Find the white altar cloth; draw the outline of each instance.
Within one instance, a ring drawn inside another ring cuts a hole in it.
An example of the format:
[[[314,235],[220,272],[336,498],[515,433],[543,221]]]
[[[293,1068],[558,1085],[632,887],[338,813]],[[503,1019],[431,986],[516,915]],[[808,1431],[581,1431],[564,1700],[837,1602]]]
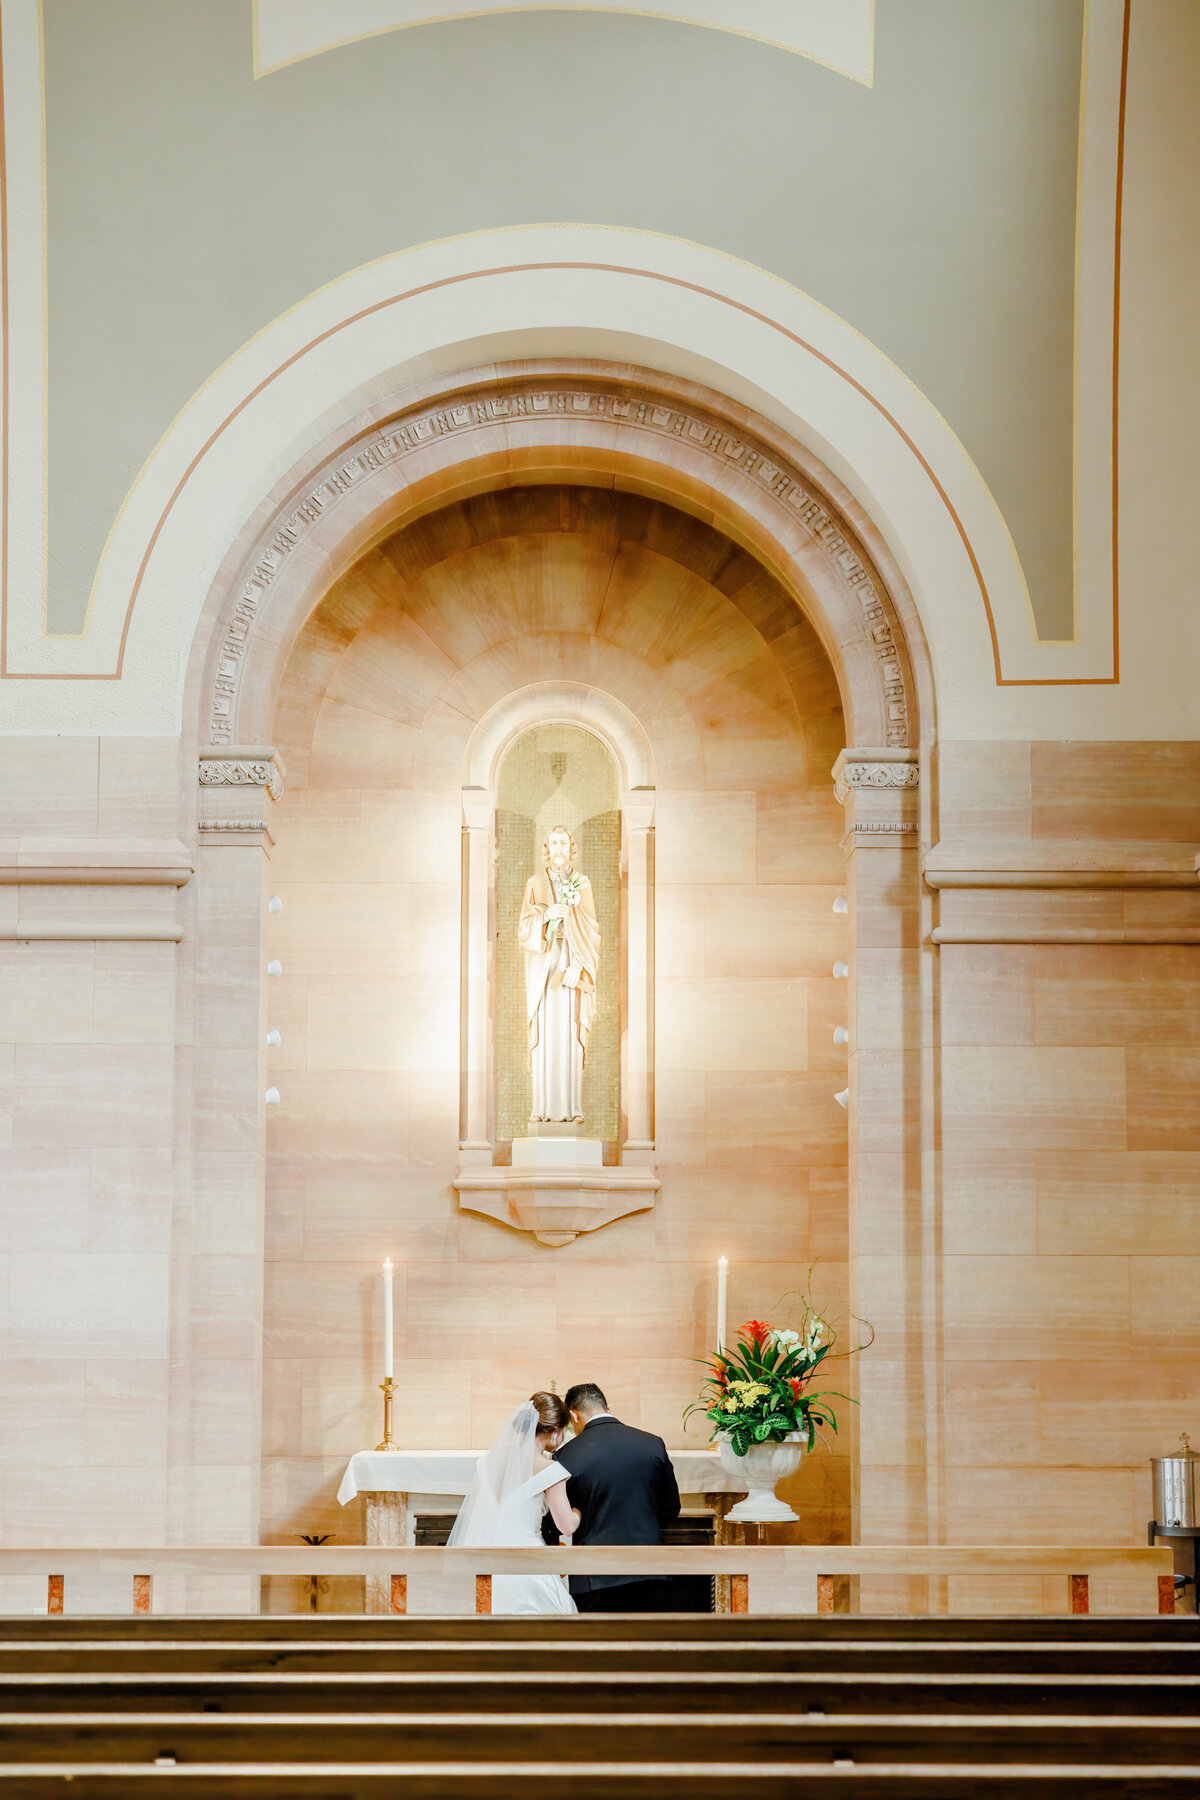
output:
[[[363,1450],[350,1458],[336,1497],[345,1506],[360,1493],[396,1492],[408,1494],[410,1508],[418,1513],[437,1510],[431,1503],[442,1497],[463,1498],[469,1487],[482,1451],[406,1450],[381,1452]],[[716,1450],[671,1450],[670,1455],[681,1495],[694,1496],[709,1493],[746,1493],[746,1482],[723,1470]]]

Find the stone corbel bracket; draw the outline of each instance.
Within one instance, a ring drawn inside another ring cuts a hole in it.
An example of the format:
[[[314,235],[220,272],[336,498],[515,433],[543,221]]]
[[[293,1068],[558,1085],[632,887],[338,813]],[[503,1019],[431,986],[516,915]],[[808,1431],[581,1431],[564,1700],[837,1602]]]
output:
[[[553,1248],[563,1247],[581,1234],[595,1230],[625,1216],[653,1208],[661,1184],[651,1169],[632,1166],[554,1169],[492,1166],[460,1169],[454,1180],[460,1207],[533,1235],[540,1243]]]
[[[284,789],[285,768],[278,752],[271,746],[252,745],[202,749],[199,754],[199,778],[201,801],[198,828],[202,844],[258,845],[269,852],[274,840],[267,818],[266,800],[279,801]]]

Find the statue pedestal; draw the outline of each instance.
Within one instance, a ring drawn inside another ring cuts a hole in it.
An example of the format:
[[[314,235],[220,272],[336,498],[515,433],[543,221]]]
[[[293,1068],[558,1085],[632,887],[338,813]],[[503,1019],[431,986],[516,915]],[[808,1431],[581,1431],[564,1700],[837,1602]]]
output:
[[[583,1232],[594,1230],[627,1214],[651,1208],[660,1184],[651,1166],[604,1166],[602,1141],[557,1134],[560,1127],[539,1125],[538,1135],[513,1140],[511,1166],[461,1167],[454,1181],[460,1206],[530,1233],[548,1247],[562,1247]]]
[[[560,1136],[554,1126],[541,1125],[536,1135],[512,1140],[512,1168],[555,1169],[598,1169],[603,1167],[603,1141],[579,1138],[569,1126]]]

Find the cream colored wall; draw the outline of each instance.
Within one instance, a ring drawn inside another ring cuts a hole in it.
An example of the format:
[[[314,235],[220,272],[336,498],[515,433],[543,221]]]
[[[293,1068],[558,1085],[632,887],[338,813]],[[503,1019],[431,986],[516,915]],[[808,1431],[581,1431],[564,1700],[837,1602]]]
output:
[[[0,1387],[0,1441],[6,1541],[104,1542],[119,1528],[129,1540],[160,1540],[168,1528],[168,1408],[171,1397],[173,1149],[175,1130],[176,948],[173,943],[9,941],[0,943],[0,1034],[5,1096],[0,1121],[0,1193],[5,1365]],[[81,859],[110,835],[175,837],[175,746],[157,741],[114,744],[90,740],[30,740],[0,759],[0,797],[7,835],[35,841],[50,834],[82,840]],[[0,915],[9,929],[63,920],[155,921],[174,917],[175,889],[115,889],[99,884],[2,887]]]
[[[500,492],[440,512],[379,547],[333,588],[297,643],[280,695],[278,726],[289,768],[270,880],[285,903],[268,940],[285,967],[269,998],[285,1043],[271,1065],[283,1102],[270,1120],[265,1333],[264,1534],[356,1529],[332,1498],[346,1457],[378,1437],[379,1261],[389,1250],[398,1263],[399,1436],[407,1445],[486,1443],[516,1400],[552,1379],[597,1378],[620,1413],[682,1444],[681,1416],[715,1325],[715,1257],[731,1257],[730,1318],[767,1314],[818,1257],[818,1290],[845,1299],[847,1115],[833,1101],[846,1064],[831,1035],[845,1008],[831,965],[846,948],[845,923],[831,912],[844,868],[829,770],[841,744],[841,714],[829,664],[793,604],[752,560],[698,521],[612,490],[548,487]],[[514,687],[547,679],[595,682],[631,708],[648,733],[656,763],[656,1087],[659,1205],[556,1251],[457,1208],[452,1189],[459,1130],[459,847],[463,751],[475,719]],[[844,1536],[849,1526],[847,1460],[821,1454],[799,1482],[806,1531]]]
[[[625,1408],[671,1432],[712,1316],[711,1258],[734,1255],[733,1314],[762,1310],[816,1253],[832,1271],[846,1254],[844,1117],[830,1110],[842,1074],[827,1031],[842,997],[824,971],[847,940],[827,907],[843,873],[840,812],[825,776],[839,733],[828,669],[771,584],[696,523],[619,495],[552,490],[487,498],[405,532],[338,587],[305,632],[289,671],[278,722],[293,772],[269,865],[255,844],[196,839],[194,790],[169,741],[32,739],[0,757],[7,839],[0,916],[5,930],[90,926],[85,943],[6,942],[0,1204],[5,1312],[3,1527],[6,1540],[246,1540],[259,1520],[257,1356],[266,1347],[264,1518],[268,1533],[355,1528],[330,1502],[342,1456],[376,1431],[377,1257],[416,1257],[406,1309],[405,1371],[434,1325],[485,1333],[495,1366],[471,1350],[438,1374],[439,1413],[404,1436],[483,1434],[517,1389],[588,1362]],[[1200,755],[1195,744],[987,744],[945,741],[925,769],[927,868],[971,877],[915,906],[916,848],[857,847],[852,878],[856,1252],[877,1344],[864,1363],[857,1525],[864,1538],[1139,1541],[1150,1502],[1145,1458],[1199,1427],[1195,1239],[1200,1083],[1193,1004],[1200,948]],[[446,1181],[457,1147],[458,778],[473,717],[511,684],[597,668],[647,723],[658,765],[660,1207],[562,1252],[542,1251],[481,1219],[456,1217]],[[260,978],[266,955],[282,958],[283,979],[265,984],[285,1045],[276,1060],[265,1320],[259,1304]],[[803,1475],[806,1536],[845,1529],[846,1462],[819,1458]],[[952,1606],[1061,1605],[1039,1586],[952,1584]],[[254,787],[205,791],[215,816],[270,809]],[[119,942],[108,931],[175,927],[184,942]],[[646,1317],[666,1357],[628,1350]],[[1140,1596],[1097,1582],[1095,1604],[1141,1604]],[[867,1603],[938,1603],[874,1585]],[[545,595],[568,632],[533,630]],[[184,886],[154,884],[149,868],[175,866]],[[37,857],[54,879],[14,880]]]
[[[278,720],[292,775],[274,864],[254,844],[197,837],[193,745],[118,735],[176,715],[184,615],[242,526],[248,506],[353,394],[386,386],[391,325],[330,379],[301,370],[305,407],[272,390],[238,457],[195,501],[134,626],[121,680],[6,680],[0,762],[0,924],[0,1244],[5,1360],[0,1398],[4,1541],[246,1540],[263,1514],[268,1532],[350,1527],[328,1498],[343,1452],[376,1434],[373,1264],[395,1224],[421,1258],[418,1320],[516,1321],[494,1381],[456,1365],[445,1416],[483,1433],[514,1386],[571,1374],[570,1357],[605,1353],[616,1322],[646,1316],[671,1270],[657,1332],[681,1354],[614,1369],[619,1400],[674,1429],[687,1354],[701,1343],[732,1192],[752,1197],[732,1311],[775,1297],[775,1231],[836,1267],[845,1253],[844,1172],[827,1095],[843,1082],[825,1036],[841,819],[825,777],[837,745],[830,692],[800,628],[791,696],[776,681],[789,656],[762,610],[749,637],[721,607],[695,615],[713,635],[684,645],[689,704],[662,677],[674,616],[628,614],[629,640],[605,641],[603,677],[647,713],[659,763],[659,892],[674,949],[658,967],[661,1208],[559,1254],[453,1213],[445,1180],[456,1142],[457,1039],[444,1025],[452,981],[412,973],[415,958],[455,958],[459,812],[450,792],[471,719],[507,683],[566,667],[586,633],[530,635],[501,585],[488,594],[522,651],[515,670],[490,641],[475,659],[417,629],[395,641],[372,610],[396,589],[438,618],[445,576],[372,563],[314,619],[291,666]],[[1195,705],[1195,270],[1196,8],[1188,0],[1137,7],[1130,53],[1122,295],[1122,681],[1119,687],[995,688],[983,629],[949,563],[930,562],[920,602],[949,648],[936,667],[942,721],[954,726],[924,772],[928,833],[1008,870],[1079,838],[1109,843],[1118,878],[1104,886],[945,894],[920,918],[899,856],[880,849],[856,919],[854,1129],[862,1132],[855,1227],[874,1264],[858,1522],[865,1535],[1141,1538],[1150,1498],[1145,1456],[1200,1428],[1196,1387],[1196,886],[1140,887],[1137,862],[1159,844],[1195,875],[1197,758],[1186,736]],[[711,380],[732,307],[703,327],[672,291],[673,320],[627,303],[621,330],[677,373]],[[260,991],[264,950],[285,962],[270,1003],[283,1032],[262,1320]],[[114,579],[113,654],[133,576],[166,497],[226,405],[294,346],[272,338],[242,389],[209,388],[186,451],[133,520],[141,534]],[[823,402],[808,374],[751,351],[751,325],[718,379],[763,410]],[[781,907],[821,951],[782,976],[810,1005],[804,1043],[785,1005],[748,1032],[737,983],[770,997]],[[610,328],[615,293],[559,278],[562,307],[535,320],[563,354]],[[88,855],[131,862],[131,840],[198,871],[183,887],[62,875]],[[438,368],[476,342],[482,316],[441,296],[411,341]],[[863,484],[867,440],[844,474],[905,553],[932,540],[895,526],[906,466],[884,457],[896,486]],[[24,654],[17,608],[40,629],[40,585],[16,548],[10,563],[10,656]],[[843,1526],[846,1465],[820,1462],[834,1497],[809,1493],[807,1533]],[[15,422],[13,474],[41,469],[37,383]],[[1059,1604],[1058,1594],[953,1586],[953,1604]],[[43,640],[59,674],[100,670],[87,640]],[[14,285],[13,383],[41,370]],[[82,942],[20,942],[15,932],[57,920],[95,930]],[[502,320],[506,354],[536,310],[533,278]],[[669,273],[711,283],[711,260],[673,244]],[[107,929],[172,922],[184,940],[124,942]],[[31,853],[61,870],[50,883],[12,880],[12,859]],[[9,524],[41,542],[41,509],[20,501]],[[9,229],[36,245],[41,220],[13,202]],[[269,1363],[261,1465],[257,1373],[264,1332]],[[928,941],[939,921],[982,936],[979,943]],[[287,911],[263,918],[262,895],[288,881]],[[727,1023],[694,1055],[691,1021]],[[739,269],[730,296],[750,306],[760,293]],[[436,1029],[431,1053],[409,1031],[424,1018]],[[754,1069],[764,1045],[788,1067]],[[336,888],[362,897],[349,923]],[[16,13],[5,7],[6,71]]]
[[[1193,875],[1200,830],[1200,747],[1040,743],[999,746],[952,743],[940,746],[941,833],[958,867],[1043,868],[1041,888],[994,885],[940,893],[939,929],[985,942],[943,942],[938,952],[940,1029],[940,1200],[943,1259],[945,1520],[949,1542],[1141,1542],[1152,1509],[1147,1458],[1172,1452],[1180,1431],[1200,1424],[1200,1255],[1200,1033],[1194,1000],[1200,975],[1200,890]],[[951,1582],[953,1606],[1063,1607],[1063,1596],[1034,1584]],[[1095,1581],[1096,1607],[1145,1604],[1133,1588]],[[1052,885],[1065,860],[1084,870],[1083,885]],[[1173,886],[1150,886],[1145,869],[1174,869]]]
[[[256,936],[261,886],[258,850],[241,892],[195,848],[194,774],[181,786],[179,747],[173,740],[46,738],[6,744],[0,758],[0,1068],[0,1291],[3,1314],[3,1370],[0,1379],[0,1490],[5,1543],[247,1542],[258,1522],[260,1220],[254,1178],[257,1133],[255,1051],[257,1018],[240,1044],[238,1015],[257,994]],[[124,1583],[73,1583],[72,1608],[127,1608]],[[2,1588],[5,1607],[45,1609],[44,1585],[13,1579]],[[204,1603],[205,1583],[170,1588],[173,1603]],[[245,1599],[241,1588],[208,1587],[208,1604]]]

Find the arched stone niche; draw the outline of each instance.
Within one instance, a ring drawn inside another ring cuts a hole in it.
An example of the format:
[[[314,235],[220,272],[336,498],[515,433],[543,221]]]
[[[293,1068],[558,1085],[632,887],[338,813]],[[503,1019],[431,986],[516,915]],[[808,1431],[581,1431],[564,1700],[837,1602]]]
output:
[[[705,521],[643,494],[579,482],[503,486],[426,515],[373,546],[326,594],[297,641],[272,729],[291,773],[280,816],[309,808],[303,789],[373,789],[416,790],[438,812],[440,860],[448,862],[450,820],[459,836],[454,941],[439,933],[438,966],[465,964],[460,1004],[453,1006],[457,1059],[453,1127],[455,1160],[441,1177],[506,1225],[563,1232],[602,1223],[655,1193],[657,1058],[669,1083],[677,1154],[680,1084],[693,1093],[715,1031],[714,1065],[729,1070],[729,1033],[748,1044],[752,1067],[799,1066],[790,1048],[758,1055],[777,1022],[787,1040],[807,1036],[804,1007],[748,1026],[762,1000],[729,988],[746,941],[754,943],[754,972],[776,991],[761,933],[785,929],[776,882],[804,886],[805,932],[825,944],[830,899],[814,889],[840,880],[840,822],[828,772],[846,737],[837,681],[815,633],[769,570]],[[602,742],[618,773],[622,858],[621,1007],[620,1119],[592,1197],[575,1203],[570,1223],[542,1211],[514,1213],[506,1190],[523,1191],[495,1121],[491,959],[497,954],[492,900],[496,782],[509,747],[539,722],[581,727]],[[664,881],[673,884],[666,950],[688,941],[687,966],[663,964],[668,1028],[654,1043],[658,849]],[[690,987],[706,935],[695,914],[699,885],[721,884],[712,1006]],[[764,925],[745,932],[732,889],[757,883],[762,868]],[[820,842],[818,874],[808,850],[780,848],[787,837]],[[810,950],[805,974],[826,975],[841,940],[814,967]],[[451,1026],[448,1015],[426,1026],[439,1044]],[[830,1088],[821,1098],[845,1134]],[[298,1050],[311,1072],[324,1052]],[[339,866],[326,880],[356,880]]]
[[[462,1206],[534,1234],[543,1244],[559,1248],[580,1234],[652,1206],[659,1183],[654,1171],[652,1038],[654,753],[636,717],[611,694],[579,683],[548,682],[517,689],[486,714],[474,731],[465,761],[470,780],[463,790],[464,1064],[461,1165],[454,1183]],[[611,757],[620,775],[620,931],[604,952],[619,959],[619,1129],[606,1164],[583,1171],[533,1169],[497,1159],[510,1146],[499,1143],[496,1126],[497,972],[491,925],[496,916],[496,819],[501,767],[508,752],[531,730],[548,724],[571,724],[593,733]]]

